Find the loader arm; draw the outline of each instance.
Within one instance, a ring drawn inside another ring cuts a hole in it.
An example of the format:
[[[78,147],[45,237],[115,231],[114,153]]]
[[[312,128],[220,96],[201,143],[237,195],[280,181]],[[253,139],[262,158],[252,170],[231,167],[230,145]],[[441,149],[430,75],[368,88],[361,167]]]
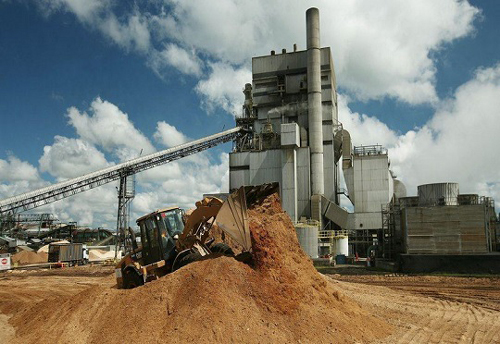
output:
[[[247,207],[261,202],[269,195],[278,191],[279,187],[279,183],[271,183],[255,186],[242,186],[236,191],[230,194],[225,202],[215,197],[207,197],[196,203],[196,208],[189,217],[186,222],[184,230],[177,241],[177,247],[179,251],[191,248],[196,244],[204,244],[210,233],[210,229],[215,222],[226,233],[242,246],[244,251],[250,251],[251,247],[251,242],[247,216]]]
[[[217,215],[223,204],[223,201],[215,197],[205,197],[203,200],[196,202],[196,209],[189,216],[184,226],[184,230],[179,237],[176,244],[179,252],[192,247],[197,243],[204,244],[210,232],[210,229],[214,222]]]

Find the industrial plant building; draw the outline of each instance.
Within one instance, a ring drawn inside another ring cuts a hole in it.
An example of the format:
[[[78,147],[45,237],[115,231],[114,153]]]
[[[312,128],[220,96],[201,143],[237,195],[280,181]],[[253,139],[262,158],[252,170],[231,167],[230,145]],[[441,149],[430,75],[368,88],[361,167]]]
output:
[[[296,44],[293,51],[287,53],[284,48],[280,55],[272,51],[270,55],[252,58],[252,84],[245,85],[245,103],[242,117],[237,119],[237,125],[247,127],[252,132],[237,143],[235,151],[230,154],[230,190],[243,185],[254,185],[271,181],[280,183],[283,207],[295,223],[303,218],[310,219],[320,222],[322,218],[322,210],[330,206],[338,208],[339,174],[338,162],[341,156],[342,128],[338,121],[336,87],[334,68],[330,48],[319,48],[319,13],[317,9],[312,9],[307,12],[308,43],[307,50],[298,51]],[[334,224],[339,219],[333,218]]]
[[[245,185],[254,185],[271,182],[279,182],[283,207],[296,225],[297,235],[304,249],[313,259],[327,255],[339,255],[365,257],[372,255],[380,260],[394,260],[402,255],[422,255],[437,254],[454,255],[491,253],[497,249],[497,220],[492,199],[471,195],[460,195],[456,183],[422,185],[418,189],[418,197],[407,197],[406,187],[391,170],[387,149],[379,145],[353,146],[349,133],[338,120],[336,84],[332,54],[329,47],[319,47],[319,11],[313,7],[306,12],[307,50],[298,50],[295,44],[291,52],[284,50],[252,58],[252,82],[244,86],[245,101],[242,116],[236,119],[237,126],[244,127],[249,133],[237,140],[230,158],[230,190]],[[352,213],[340,206],[340,194],[345,194],[353,205]],[[347,191],[340,188],[341,172],[344,177]]]
[[[331,49],[320,45],[320,25],[318,8],[311,8],[306,13],[307,40],[306,49],[301,51],[295,43],[292,50],[271,51],[269,55],[252,57],[252,80],[243,87],[245,98],[241,116],[236,117],[236,127],[216,134],[112,166],[78,177],[0,201],[0,235],[14,233],[13,219],[16,212],[29,210],[114,181],[119,181],[117,232],[117,251],[124,248],[128,230],[128,207],[134,196],[133,177],[136,173],[194,154],[223,143],[233,141],[234,145],[229,157],[229,189],[233,190],[245,185],[256,185],[278,182],[282,206],[294,224],[299,241],[307,255],[316,260],[338,257],[342,263],[347,259],[367,260],[380,264],[399,262],[411,271],[434,266],[440,261],[455,266],[463,258],[488,267],[495,262],[500,271],[500,254],[493,254],[500,249],[500,232],[493,199],[473,194],[460,194],[458,183],[427,184],[418,187],[418,196],[408,198],[406,187],[391,170],[390,161],[387,149],[380,145],[353,146],[349,131],[357,128],[344,128],[338,119],[337,96],[335,72]],[[81,238],[73,234],[73,227],[55,228],[50,227],[43,234],[40,225],[36,230],[37,240],[55,236],[64,236],[109,245],[114,239],[110,232],[103,237],[102,231],[81,231]],[[26,216],[26,221],[48,222],[43,215]],[[340,200],[345,196],[352,205],[351,210],[342,207]],[[8,245],[18,245],[9,238],[4,239]],[[341,179],[345,180],[345,188],[341,188]]]

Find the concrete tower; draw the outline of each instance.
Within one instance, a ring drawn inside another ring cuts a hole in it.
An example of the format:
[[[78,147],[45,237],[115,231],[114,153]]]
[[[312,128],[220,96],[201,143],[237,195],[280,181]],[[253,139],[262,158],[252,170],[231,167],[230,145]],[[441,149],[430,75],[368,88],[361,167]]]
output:
[[[322,221],[330,208],[338,207],[335,203],[339,187],[338,168],[337,164],[341,153],[334,150],[335,134],[341,132],[341,126],[337,119],[337,102],[335,73],[330,48],[320,47],[319,12],[317,8],[311,8],[306,12],[307,50],[298,50],[294,43],[291,53],[282,48],[280,54],[272,50],[270,55],[252,57],[252,84],[244,85],[245,102],[241,117],[236,119],[237,125],[247,127],[252,133],[237,141],[235,149],[230,155],[230,190],[243,185],[252,185],[270,182],[279,182],[282,205],[294,222],[304,218]]]

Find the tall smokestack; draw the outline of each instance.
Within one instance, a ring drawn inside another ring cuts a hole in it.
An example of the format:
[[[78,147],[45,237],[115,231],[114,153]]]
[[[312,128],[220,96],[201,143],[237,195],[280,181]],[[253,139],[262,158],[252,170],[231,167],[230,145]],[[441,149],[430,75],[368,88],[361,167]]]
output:
[[[321,64],[320,47],[319,10],[313,7],[308,9],[306,13],[307,41],[307,74],[308,96],[308,112],[309,142],[311,158],[311,183],[312,205],[312,218],[319,220],[321,216],[316,213],[320,209],[315,209],[321,204],[313,204],[320,202],[321,197],[324,193],[323,150],[322,115],[321,86]]]

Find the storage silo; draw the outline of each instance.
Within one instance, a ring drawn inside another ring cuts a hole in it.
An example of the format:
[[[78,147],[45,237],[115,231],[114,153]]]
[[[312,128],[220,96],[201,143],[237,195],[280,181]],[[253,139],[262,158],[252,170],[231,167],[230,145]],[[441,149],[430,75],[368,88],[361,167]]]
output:
[[[335,237],[335,255],[342,255],[347,256],[349,255],[348,240],[348,236],[339,236]]]
[[[297,235],[298,240],[303,250],[307,254],[312,258],[318,258],[318,238],[319,224],[298,223],[294,225]]]
[[[459,183],[447,182],[445,183],[441,183],[427,184],[418,186],[419,206],[427,206],[450,205],[458,205],[458,201],[457,198],[459,194]]]

